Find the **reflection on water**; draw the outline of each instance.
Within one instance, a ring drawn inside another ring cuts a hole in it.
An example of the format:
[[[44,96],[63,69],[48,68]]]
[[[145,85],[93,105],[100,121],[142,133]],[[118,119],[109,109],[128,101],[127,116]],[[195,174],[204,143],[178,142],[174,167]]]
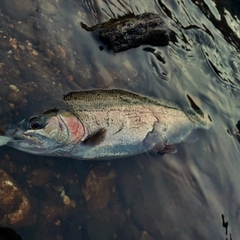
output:
[[[3,0],[0,4],[1,13],[0,30],[0,126],[1,130],[12,119],[16,121],[30,115],[39,113],[57,105],[57,100],[65,93],[81,89],[118,87],[130,90],[150,96],[161,97],[184,106],[189,105],[188,96],[202,109],[210,114],[214,124],[211,130],[201,132],[198,142],[178,144],[178,154],[155,157],[150,154],[144,154],[134,157],[104,162],[86,162],[28,155],[6,147],[0,148],[0,190],[4,193],[0,197],[0,225],[18,229],[23,239],[164,239],[238,239],[240,218],[239,211],[240,192],[239,185],[239,145],[236,124],[240,118],[239,113],[240,70],[239,48],[240,13],[239,6],[231,1],[189,1],[133,1],[99,0],[85,1],[68,0],[62,1]],[[108,50],[95,36],[81,28],[81,21],[91,26],[131,13],[138,15],[146,12],[159,14],[168,27],[174,34],[175,38],[165,47],[144,45],[127,51],[115,54]]]

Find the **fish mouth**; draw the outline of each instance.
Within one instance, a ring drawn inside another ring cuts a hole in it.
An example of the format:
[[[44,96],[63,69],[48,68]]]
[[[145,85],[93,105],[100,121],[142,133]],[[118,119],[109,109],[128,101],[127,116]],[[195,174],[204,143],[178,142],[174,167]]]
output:
[[[13,138],[10,142],[14,142],[25,141],[31,142],[33,144],[39,144],[41,145],[43,143],[44,139],[43,139],[44,137],[38,134],[34,133],[23,133],[25,132],[19,129],[12,129],[10,128],[6,130],[6,136]],[[46,141],[46,136],[45,139]]]
[[[48,138],[35,133],[30,133],[26,134],[22,133],[23,134],[18,134],[14,136],[14,139],[10,140],[7,144],[7,146],[26,152],[30,153],[39,154],[46,154],[51,152],[55,149],[57,145],[56,142],[49,141],[49,139]]]
[[[42,147],[38,145],[37,145],[34,143],[29,142],[31,141],[21,140],[20,139],[18,140],[15,139],[10,141],[7,144],[7,146],[11,147],[18,150],[25,151],[25,152],[37,154],[39,151],[39,155],[42,148]]]

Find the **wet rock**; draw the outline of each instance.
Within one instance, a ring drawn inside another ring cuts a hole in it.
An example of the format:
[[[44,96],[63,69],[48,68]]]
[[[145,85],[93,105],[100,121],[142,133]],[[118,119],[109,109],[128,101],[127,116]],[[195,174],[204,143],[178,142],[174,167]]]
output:
[[[106,208],[108,204],[110,197],[109,177],[102,171],[96,168],[92,170],[91,170],[86,179],[85,182],[84,186],[82,188],[82,192],[87,203],[87,204],[89,211],[94,211]]]
[[[75,208],[76,206],[76,201],[75,200],[71,200],[69,196],[65,194],[65,190],[64,189],[61,193],[63,204],[72,208]]]
[[[29,179],[31,183],[35,186],[42,186],[44,185],[51,179],[52,175],[52,171],[48,169],[39,169],[32,171],[30,174],[30,179]]]
[[[23,100],[23,96],[21,92],[20,91],[18,92],[12,91],[8,94],[7,98],[10,103],[16,104],[20,104]]]
[[[18,40],[15,38],[10,38],[10,40],[9,41],[13,49],[16,50],[17,48]]]
[[[115,20],[111,19],[111,20],[102,24],[98,24],[90,27],[83,23],[81,25],[85,30],[90,31],[94,31],[98,36],[101,41],[108,46],[108,49],[114,52],[119,52],[138,47],[145,44],[148,44],[156,46],[163,46],[167,45],[170,39],[169,31],[166,25],[163,21],[159,15],[151,13],[145,13],[137,16],[131,15],[133,14],[126,15]]]
[[[15,108],[15,104],[16,106],[17,104],[18,108],[25,107],[27,104],[27,100],[25,99],[23,94],[18,87],[14,85],[10,85],[9,87],[9,91],[7,97],[7,98],[9,105],[12,109]]]
[[[70,198],[66,195],[64,195],[63,198],[63,202],[65,205],[70,206],[71,202]]]
[[[30,203],[27,197],[8,174],[2,170],[0,170],[0,213],[1,211],[0,220],[0,224],[4,226],[20,227],[27,226],[31,225],[35,223],[35,217],[30,213],[31,208]]]
[[[18,20],[23,20],[29,17],[30,15],[34,13],[34,12],[37,8],[37,1],[27,0],[3,0],[1,4],[0,3],[0,7],[3,7],[4,9],[11,18]]]

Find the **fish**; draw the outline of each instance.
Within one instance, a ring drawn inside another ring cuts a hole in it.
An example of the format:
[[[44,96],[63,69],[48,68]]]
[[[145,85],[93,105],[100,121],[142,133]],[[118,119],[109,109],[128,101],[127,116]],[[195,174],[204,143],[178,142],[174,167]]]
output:
[[[24,119],[20,122],[15,124],[9,124],[6,129],[6,135],[12,139],[6,145],[28,153],[39,155],[67,157],[83,160],[102,160],[126,157],[140,154],[146,152],[153,151],[160,155],[174,153],[177,151],[175,144],[180,143],[188,138],[195,129],[208,129],[212,126],[212,121],[209,115],[205,113],[192,102],[196,109],[189,107],[180,107],[175,104],[162,99],[158,99],[119,89],[95,89],[76,92],[72,92],[64,96],[59,106],[46,111],[41,115],[35,115]]]

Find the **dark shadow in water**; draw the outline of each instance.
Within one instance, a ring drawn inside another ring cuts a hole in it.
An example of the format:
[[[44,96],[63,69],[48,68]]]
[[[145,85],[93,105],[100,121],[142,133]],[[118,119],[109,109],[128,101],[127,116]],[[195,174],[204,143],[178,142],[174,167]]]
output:
[[[225,227],[226,240],[228,240],[228,221],[225,222],[224,215],[223,214],[221,215],[222,219],[222,225],[224,229]],[[232,240],[232,237],[230,232],[229,237],[230,235],[230,240]]]
[[[0,240],[22,240],[21,236],[15,232],[16,231],[12,229],[7,227],[0,227]]]
[[[151,47],[146,47],[142,49],[147,52],[151,52],[157,59],[158,60],[164,64],[166,63],[166,61],[164,57],[160,51],[158,51],[155,49]]]

